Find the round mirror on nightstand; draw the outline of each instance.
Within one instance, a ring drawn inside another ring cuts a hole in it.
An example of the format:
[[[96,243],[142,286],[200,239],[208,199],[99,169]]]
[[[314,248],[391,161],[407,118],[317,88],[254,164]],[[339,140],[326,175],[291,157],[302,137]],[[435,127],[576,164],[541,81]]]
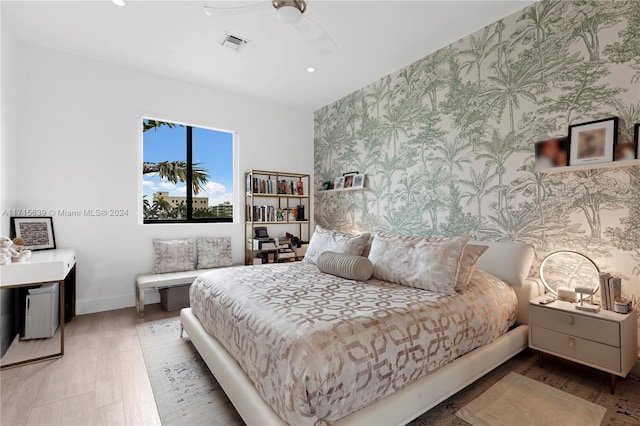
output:
[[[583,254],[573,251],[557,251],[546,256],[542,261],[540,267],[540,274],[541,280],[546,288],[552,293],[556,295],[558,287],[567,287],[571,288],[580,287],[592,287],[594,293],[598,291],[599,287],[599,276],[600,270],[593,260]]]

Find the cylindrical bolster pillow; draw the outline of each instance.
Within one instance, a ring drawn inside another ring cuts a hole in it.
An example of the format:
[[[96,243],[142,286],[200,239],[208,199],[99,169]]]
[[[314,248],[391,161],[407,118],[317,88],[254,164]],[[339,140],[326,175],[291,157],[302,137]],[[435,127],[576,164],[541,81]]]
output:
[[[320,271],[337,276],[352,280],[365,281],[371,278],[373,271],[373,266],[368,258],[355,255],[325,251],[319,257],[317,261],[317,266]]]

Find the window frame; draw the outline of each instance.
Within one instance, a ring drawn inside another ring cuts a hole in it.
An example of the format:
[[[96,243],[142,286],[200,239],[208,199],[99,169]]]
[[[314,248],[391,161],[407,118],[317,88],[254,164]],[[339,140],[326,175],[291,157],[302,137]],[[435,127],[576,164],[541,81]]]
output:
[[[142,224],[182,224],[223,223],[234,223],[235,208],[230,218],[205,218],[193,217],[193,188],[192,184],[193,172],[193,161],[192,157],[193,149],[193,127],[214,131],[228,133],[232,135],[232,187],[235,196],[235,154],[236,134],[232,131],[213,129],[207,127],[190,125],[178,121],[174,121],[152,118],[148,116],[142,116],[140,122],[144,124],[144,120],[155,120],[183,126],[186,128],[186,136],[185,140],[186,150],[186,176],[185,187],[187,212],[185,219],[148,219],[144,218],[144,210],[142,210]],[[141,163],[144,163],[144,132],[141,130],[142,140],[142,159]]]

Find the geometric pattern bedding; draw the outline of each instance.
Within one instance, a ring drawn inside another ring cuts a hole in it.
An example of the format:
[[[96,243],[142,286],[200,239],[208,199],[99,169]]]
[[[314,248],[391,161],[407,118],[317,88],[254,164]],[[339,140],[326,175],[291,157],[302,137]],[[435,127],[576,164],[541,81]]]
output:
[[[273,264],[223,269],[206,273],[197,278],[190,290],[191,309],[207,332],[221,343],[253,382],[261,397],[288,423],[294,425],[329,424],[398,390],[468,352],[497,339],[516,321],[517,298],[511,287],[484,271],[476,270],[465,293],[447,297],[428,291],[372,279],[365,282],[353,281],[322,273],[312,264],[297,262],[292,264]]]

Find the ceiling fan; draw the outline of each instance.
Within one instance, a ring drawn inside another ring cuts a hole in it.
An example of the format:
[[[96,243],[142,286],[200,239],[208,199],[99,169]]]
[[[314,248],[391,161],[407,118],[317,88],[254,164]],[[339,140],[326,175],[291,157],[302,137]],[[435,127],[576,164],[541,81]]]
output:
[[[318,24],[303,15],[307,10],[308,0],[273,0],[234,7],[204,6],[204,11],[207,16],[219,16],[240,14],[263,11],[270,9],[275,9],[277,17],[281,22],[291,25],[304,35],[316,48],[320,54],[326,54],[336,49],[336,45],[329,35]]]

